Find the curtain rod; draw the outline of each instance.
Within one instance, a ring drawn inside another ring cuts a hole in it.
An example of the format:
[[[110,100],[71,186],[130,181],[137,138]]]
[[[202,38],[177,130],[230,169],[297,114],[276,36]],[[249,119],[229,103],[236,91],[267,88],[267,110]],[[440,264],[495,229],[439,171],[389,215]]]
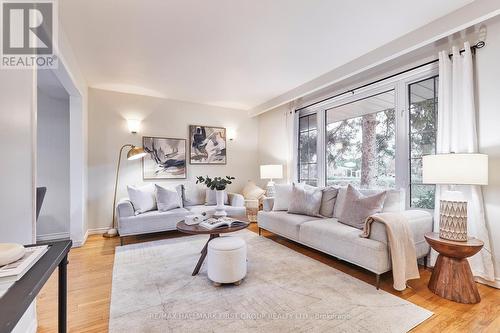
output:
[[[313,103],[295,110],[297,112],[307,108],[324,102],[331,99],[350,93],[354,94],[355,91],[380,82],[394,77],[428,65],[439,61],[439,58],[434,60],[430,61],[399,72],[376,80],[366,84],[364,84],[355,88],[347,90],[341,93],[325,98]],[[475,54],[476,50],[482,48],[486,45],[484,41],[480,41],[470,47],[473,54]],[[459,55],[463,53],[467,50],[463,49],[459,51]],[[451,59],[454,55],[450,52],[449,56]]]

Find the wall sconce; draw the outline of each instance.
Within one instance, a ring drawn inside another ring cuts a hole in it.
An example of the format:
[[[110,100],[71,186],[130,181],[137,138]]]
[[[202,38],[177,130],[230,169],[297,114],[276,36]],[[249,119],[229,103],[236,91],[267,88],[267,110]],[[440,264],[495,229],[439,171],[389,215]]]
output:
[[[236,137],[236,130],[233,128],[227,128],[226,130],[227,138],[230,140],[228,141],[233,141]]]
[[[141,120],[135,119],[127,119],[127,123],[129,131],[133,134],[135,134],[140,131]]]

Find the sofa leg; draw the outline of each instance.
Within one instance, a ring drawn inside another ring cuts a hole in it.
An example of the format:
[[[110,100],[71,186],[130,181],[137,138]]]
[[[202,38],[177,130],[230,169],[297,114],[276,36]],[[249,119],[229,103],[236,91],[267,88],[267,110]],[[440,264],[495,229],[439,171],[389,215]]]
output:
[[[258,229],[258,233],[260,237],[262,234],[262,230],[259,226]]]
[[[428,256],[425,256],[423,259],[424,268],[426,269],[428,264]]]
[[[376,274],[376,289],[379,290],[380,282],[380,274]]]
[[[125,237],[120,237],[120,246],[123,246],[123,238]]]

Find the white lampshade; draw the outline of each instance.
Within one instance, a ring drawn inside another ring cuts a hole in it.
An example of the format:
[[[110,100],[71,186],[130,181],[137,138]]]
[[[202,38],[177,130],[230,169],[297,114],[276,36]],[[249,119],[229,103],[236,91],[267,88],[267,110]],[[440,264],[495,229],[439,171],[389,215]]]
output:
[[[282,165],[261,165],[260,168],[260,173],[261,179],[279,179],[283,178],[283,169]]]
[[[423,184],[439,184],[462,185],[488,185],[488,155],[471,153],[452,153],[446,154],[429,155],[423,156]]]

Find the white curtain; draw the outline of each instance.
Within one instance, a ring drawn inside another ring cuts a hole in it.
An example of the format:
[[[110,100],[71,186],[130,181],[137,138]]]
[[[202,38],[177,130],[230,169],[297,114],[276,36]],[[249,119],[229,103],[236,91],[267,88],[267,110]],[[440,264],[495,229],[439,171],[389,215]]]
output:
[[[295,109],[296,103],[292,102],[287,105],[283,111],[284,115],[286,134],[286,181],[290,184],[296,180],[295,172],[296,168],[295,165],[295,155],[296,125],[296,114]]]
[[[465,51],[461,55],[458,47],[453,47],[453,56],[450,60],[447,50],[439,53],[439,83],[438,106],[437,149],[437,153],[478,153],[478,144],[476,124],[476,114],[474,100],[474,88],[473,59],[470,45],[467,41],[464,46]],[[485,221],[485,216],[483,198],[481,186],[457,186],[457,190],[462,191],[467,199],[468,203],[468,235],[481,239],[484,243],[483,249],[477,254],[469,259],[474,276],[490,281],[494,281],[494,271],[488,230]],[[434,225],[434,230],[439,231],[439,202],[442,191],[447,190],[447,186],[436,185],[436,191]],[[433,265],[437,255],[433,250],[430,257]]]

